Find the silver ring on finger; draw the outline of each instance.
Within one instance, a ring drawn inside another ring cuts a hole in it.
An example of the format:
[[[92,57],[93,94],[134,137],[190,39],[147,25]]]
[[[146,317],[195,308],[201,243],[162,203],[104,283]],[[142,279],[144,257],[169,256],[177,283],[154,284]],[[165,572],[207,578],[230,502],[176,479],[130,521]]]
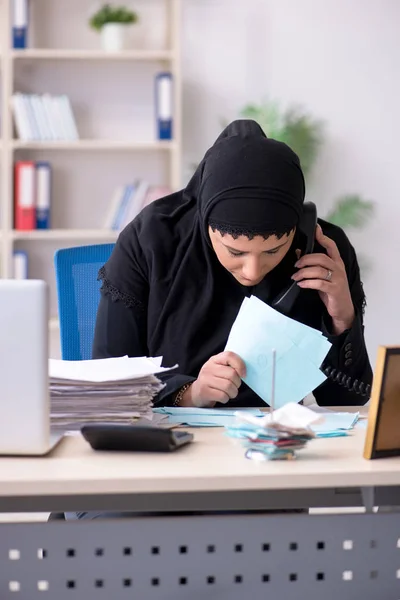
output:
[[[328,269],[325,278],[326,281],[330,282],[332,278],[332,271]]]

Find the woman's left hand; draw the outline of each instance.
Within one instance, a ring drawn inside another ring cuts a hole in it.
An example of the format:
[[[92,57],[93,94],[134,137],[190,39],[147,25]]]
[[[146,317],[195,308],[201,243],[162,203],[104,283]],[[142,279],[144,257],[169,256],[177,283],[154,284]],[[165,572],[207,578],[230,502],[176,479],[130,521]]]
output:
[[[354,320],[355,312],[349,288],[345,267],[336,244],[333,240],[323,234],[321,227],[317,224],[316,233],[316,241],[327,250],[327,255],[318,253],[305,255],[298,260],[295,265],[300,270],[291,277],[298,283],[299,287],[317,290],[332,319],[333,327],[333,333],[337,335],[350,328]]]

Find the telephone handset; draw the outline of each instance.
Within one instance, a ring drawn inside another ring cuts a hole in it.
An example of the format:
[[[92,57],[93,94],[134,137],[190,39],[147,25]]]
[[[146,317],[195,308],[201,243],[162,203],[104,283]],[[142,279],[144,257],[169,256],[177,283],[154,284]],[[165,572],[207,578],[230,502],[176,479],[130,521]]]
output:
[[[322,366],[322,370],[326,376],[339,385],[346,387],[348,390],[364,397],[369,397],[371,389],[370,385],[356,379],[354,380],[344,373],[336,369],[329,365]],[[299,226],[300,231],[306,236],[306,244],[304,254],[312,253],[314,248],[315,233],[317,222],[317,213],[315,204],[311,202],[305,202],[303,209],[303,214]],[[285,315],[289,314],[302,289],[295,282],[291,282],[274,300],[271,305],[275,309],[279,312]]]
[[[315,204],[311,202],[305,202],[303,208],[303,214],[298,228],[306,235],[306,245],[304,254],[309,254],[313,252],[314,247],[315,233],[317,222],[317,214]],[[271,306],[283,314],[288,315],[300,293],[301,289],[295,281],[294,281],[275,298]]]

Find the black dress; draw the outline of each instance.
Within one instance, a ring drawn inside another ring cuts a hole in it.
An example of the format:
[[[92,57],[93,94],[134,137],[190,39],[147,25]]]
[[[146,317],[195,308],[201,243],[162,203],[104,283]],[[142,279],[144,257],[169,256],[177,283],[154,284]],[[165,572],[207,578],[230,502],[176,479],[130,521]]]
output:
[[[156,243],[152,254],[153,262],[144,260],[146,255],[141,247],[140,261],[127,259],[127,254],[132,252],[131,240],[137,236],[137,229],[143,229],[143,223],[134,221],[120,236],[112,257],[101,271],[100,276],[103,280],[93,347],[93,359],[120,356],[164,356],[163,365],[168,366],[179,363],[178,373],[163,376],[167,384],[156,400],[159,405],[171,404],[176,393],[182,385],[196,378],[202,366],[211,356],[223,351],[231,327],[244,297],[253,294],[268,303],[289,281],[294,271],[296,239],[283,261],[255,288],[241,286],[214,258],[213,263],[213,300],[204,314],[201,310],[199,319],[194,306],[202,303],[200,277],[194,269],[191,278],[187,277],[173,303],[169,304],[169,297],[174,291],[174,278],[170,271],[168,257],[162,263],[153,261],[158,249]],[[365,301],[355,252],[342,230],[319,219],[325,234],[336,242],[345,265],[356,314],[352,328],[338,336],[330,334],[330,318],[317,292],[313,290],[302,290],[290,316],[298,321],[322,331],[333,345],[324,364],[355,380],[371,384],[372,374],[363,334],[363,313]],[[348,389],[329,379],[313,392],[319,405],[330,406],[363,405],[368,398]],[[242,382],[238,397],[227,406],[265,406],[264,402]],[[165,199],[159,207],[153,206],[149,221],[161,210],[165,210]],[[131,274],[139,270],[142,295],[138,292],[139,288]],[[159,306],[159,313],[152,314],[148,307],[153,303]],[[325,252],[317,243],[313,252]],[[121,270],[129,275],[121,278]],[[129,287],[129,277],[132,277],[132,288]],[[171,197],[170,201],[173,208],[175,198]]]
[[[103,283],[94,339],[93,358],[124,356],[163,356],[163,366],[179,365],[178,372],[164,377],[167,384],[157,399],[160,404],[170,404],[180,386],[196,378],[202,366],[210,357],[223,351],[231,328],[245,296],[252,294],[269,304],[290,282],[295,269],[296,249],[304,249],[304,241],[298,227],[291,247],[283,259],[258,285],[251,288],[242,286],[218,261],[209,238],[208,225],[217,215],[220,225],[228,224],[233,236],[238,230],[256,235],[290,232],[298,223],[302,213],[305,193],[304,180],[298,157],[287,145],[268,139],[255,121],[236,121],[227,127],[208,151],[186,188],[147,206],[121,233],[111,256],[99,273]],[[289,316],[323,332],[333,344],[325,364],[343,373],[343,377],[361,380],[367,384],[371,384],[372,374],[363,336],[363,314],[365,302],[355,251],[343,231],[334,225],[319,221],[324,233],[335,241],[345,266],[356,315],[352,328],[339,336],[330,335],[331,321],[317,291],[303,289]],[[328,379],[315,392],[316,401],[322,405],[349,405],[362,404],[368,399]],[[264,402],[243,383],[236,399],[229,403],[234,406],[265,406]],[[326,252],[323,248],[315,244],[314,252]]]

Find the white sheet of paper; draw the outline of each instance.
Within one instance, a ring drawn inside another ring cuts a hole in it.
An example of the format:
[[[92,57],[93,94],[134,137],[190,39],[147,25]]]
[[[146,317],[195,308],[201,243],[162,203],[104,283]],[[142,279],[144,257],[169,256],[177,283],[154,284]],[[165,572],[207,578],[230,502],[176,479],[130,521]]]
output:
[[[77,382],[87,382],[100,383],[133,380],[168,371],[176,367],[166,368],[160,367],[162,358],[158,357],[154,359],[145,357],[139,357],[131,358],[126,356],[124,357],[77,361],[69,361],[49,359],[49,373],[50,379],[65,380]]]

